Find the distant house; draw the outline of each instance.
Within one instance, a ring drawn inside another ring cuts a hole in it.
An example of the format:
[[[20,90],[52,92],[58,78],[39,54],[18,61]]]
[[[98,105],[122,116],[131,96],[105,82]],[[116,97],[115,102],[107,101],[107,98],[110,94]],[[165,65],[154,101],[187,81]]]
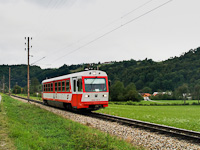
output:
[[[111,60],[110,62],[105,62],[101,64],[114,64]]]
[[[151,99],[149,97],[152,95],[148,93],[140,93],[140,95],[145,99],[143,100],[147,100],[147,101]]]
[[[190,93],[183,93],[183,97],[187,99],[188,100],[192,100],[192,94]]]
[[[160,95],[168,94],[166,95],[172,95],[172,92],[155,92],[154,91],[153,96]]]
[[[151,95],[152,94],[146,93],[144,93],[143,97],[150,97]]]

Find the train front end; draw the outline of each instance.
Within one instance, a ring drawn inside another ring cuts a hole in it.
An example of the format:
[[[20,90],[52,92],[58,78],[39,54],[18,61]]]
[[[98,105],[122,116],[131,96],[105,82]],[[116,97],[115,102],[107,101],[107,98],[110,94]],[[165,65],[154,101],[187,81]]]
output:
[[[77,108],[84,108],[90,110],[99,110],[97,109],[108,107],[109,92],[108,79],[107,75],[105,72],[97,70],[94,70],[90,71],[86,71],[82,77],[77,80],[77,87],[79,92],[81,88],[81,95],[80,102],[77,102],[78,105]]]

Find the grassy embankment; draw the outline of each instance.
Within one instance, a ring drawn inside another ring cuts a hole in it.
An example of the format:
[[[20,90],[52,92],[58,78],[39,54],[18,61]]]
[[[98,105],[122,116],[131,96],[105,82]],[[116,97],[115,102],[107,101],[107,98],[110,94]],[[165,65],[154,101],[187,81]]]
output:
[[[143,106],[150,106],[159,105],[157,106],[164,105],[184,105],[184,100],[156,100],[152,101],[146,101],[134,102],[130,101],[126,102],[109,102],[110,104],[123,105],[134,105],[138,106],[137,105],[141,106],[145,105]],[[197,105],[198,103],[198,101],[196,100],[187,100],[185,105]],[[43,101],[42,100],[42,98],[40,97],[30,96],[30,99],[39,100]],[[27,94],[16,94],[19,96],[27,98]]]
[[[5,110],[4,109],[0,101],[0,149],[3,150],[15,150],[15,148],[14,144],[10,138],[9,137],[8,119],[7,119]]]
[[[176,127],[190,130],[199,131],[200,133],[200,106],[198,105],[192,105],[172,106],[141,106],[123,105],[119,105],[111,104],[107,107],[109,108],[99,110],[98,112],[110,114],[128,118],[140,120],[154,123],[167,125]]]
[[[43,101],[42,100],[42,98],[41,97],[37,97],[33,96],[30,95],[30,99],[37,100]],[[13,94],[21,97],[27,98],[27,94]]]
[[[13,141],[16,148],[21,150],[36,149],[63,149],[67,150],[90,149],[94,150],[97,149],[106,149],[112,150],[125,149],[129,150],[130,149],[136,149],[124,141],[118,139],[107,134],[103,133],[99,131],[69,120],[63,118],[59,116],[45,110],[39,108],[39,107],[18,101],[13,99],[6,95],[3,95],[3,99],[1,103],[1,109],[0,116],[4,115],[6,123],[6,128],[8,137]]]
[[[98,112],[100,112],[119,116],[145,121],[161,124],[172,126],[176,127],[190,130],[199,131],[200,133],[200,105],[194,105],[192,104],[197,104],[197,100],[187,100],[185,106],[183,100],[157,100],[154,102],[149,101],[133,102],[110,102],[108,108],[99,110]]]
[[[144,101],[136,102],[131,101],[123,102],[116,102],[118,101],[113,102],[109,102],[109,104],[124,105],[128,105],[143,106],[167,106],[182,105],[200,105],[197,100],[186,100],[186,103],[184,103],[184,100],[160,100],[146,101],[142,100]]]

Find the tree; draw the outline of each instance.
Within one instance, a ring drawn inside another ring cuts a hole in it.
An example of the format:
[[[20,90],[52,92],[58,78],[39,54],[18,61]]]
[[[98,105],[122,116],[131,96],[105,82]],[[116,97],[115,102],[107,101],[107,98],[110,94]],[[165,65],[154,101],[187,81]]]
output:
[[[195,85],[194,90],[194,94],[193,92],[194,97],[198,100],[198,104],[199,104],[200,92],[200,84],[196,84],[198,85]]]
[[[183,98],[184,99],[184,103],[185,105],[186,101],[188,94],[188,85],[186,84],[184,84],[180,86],[176,89],[177,96],[180,98]]]
[[[152,89],[149,87],[144,87],[141,91],[144,93],[152,93]]]
[[[12,93],[19,94],[21,93],[21,89],[22,89],[19,85],[15,85],[13,89]]]
[[[126,101],[130,100],[135,101],[139,101],[143,98],[138,94],[138,90],[137,92],[136,87],[134,83],[130,83],[125,89],[125,94],[124,92],[125,97],[124,95]]]
[[[122,98],[124,98],[123,94],[124,96],[124,92],[125,88],[124,90],[124,84],[120,81],[116,81],[114,85],[111,86],[110,90],[110,94],[111,100],[121,101],[125,100]]]
[[[33,93],[31,94],[38,92],[39,92],[39,86],[40,84],[37,78],[35,77],[31,79],[30,93]]]

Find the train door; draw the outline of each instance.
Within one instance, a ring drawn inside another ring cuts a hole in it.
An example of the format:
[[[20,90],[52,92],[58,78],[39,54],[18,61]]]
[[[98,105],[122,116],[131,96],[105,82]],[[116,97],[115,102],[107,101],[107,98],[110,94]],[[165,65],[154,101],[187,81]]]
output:
[[[53,95],[53,100],[55,101],[57,98],[57,83],[58,85],[57,81],[53,83],[53,88],[54,86],[53,92],[54,90]]]
[[[81,102],[82,94],[82,77],[76,77],[74,78],[73,79],[73,90],[72,103],[72,107],[75,108],[79,108],[79,103]]]

